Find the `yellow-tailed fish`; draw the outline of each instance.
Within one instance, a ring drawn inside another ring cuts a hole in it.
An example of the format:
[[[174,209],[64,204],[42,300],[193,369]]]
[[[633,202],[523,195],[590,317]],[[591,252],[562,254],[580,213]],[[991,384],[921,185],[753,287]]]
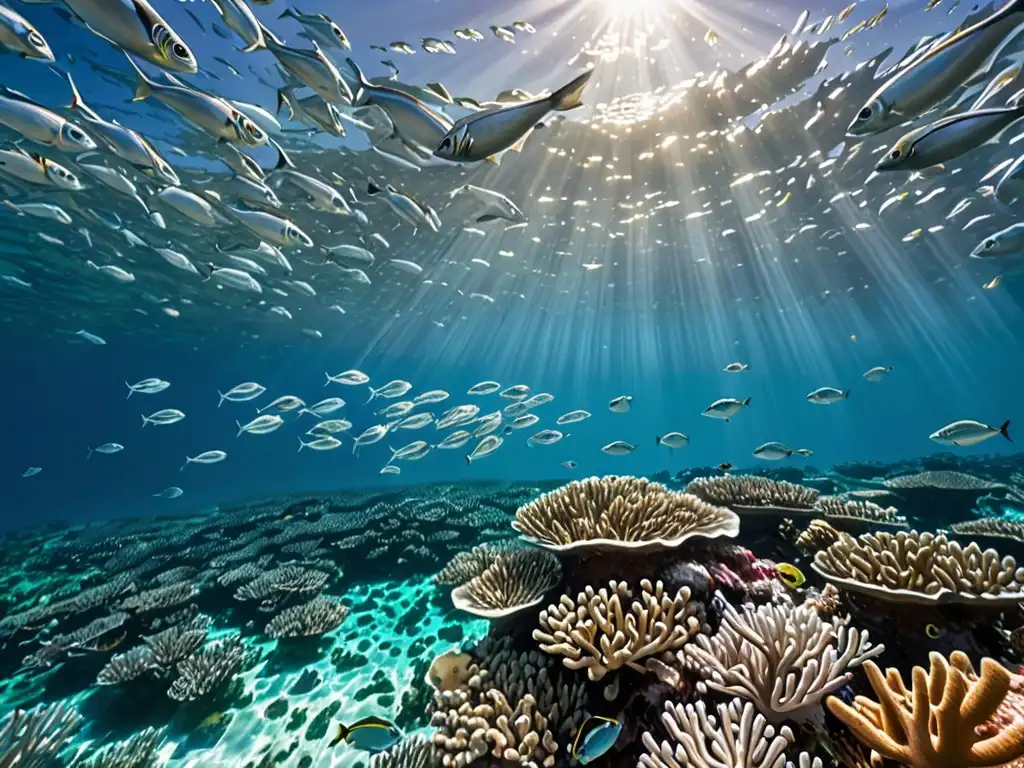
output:
[[[622,729],[622,724],[617,720],[601,716],[591,716],[584,721],[576,735],[571,751],[572,756],[580,765],[586,765],[598,759],[608,752],[614,745]]]
[[[396,744],[401,738],[401,731],[392,723],[379,717],[369,716],[358,721],[350,726],[339,723],[337,733],[329,746],[334,747],[343,741],[355,748],[374,753],[385,751]]]
[[[786,587],[792,590],[797,589],[805,583],[806,578],[802,571],[794,565],[787,563],[779,563],[776,567],[777,573],[780,579]]]

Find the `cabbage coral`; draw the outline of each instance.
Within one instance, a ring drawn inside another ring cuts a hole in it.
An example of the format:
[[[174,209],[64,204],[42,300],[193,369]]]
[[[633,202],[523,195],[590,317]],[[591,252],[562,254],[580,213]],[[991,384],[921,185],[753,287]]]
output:
[[[525,548],[510,551],[499,557],[480,574],[454,590],[451,595],[455,607],[472,614],[488,618],[498,618],[520,612],[541,603],[545,594],[561,579],[561,567],[557,558],[543,550]]]
[[[643,478],[609,476],[572,482],[518,509],[513,527],[532,543],[556,551],[565,551],[583,548],[612,549],[655,549],[675,547],[691,537],[735,537],[739,530],[739,518],[730,510],[707,503],[693,495],[670,491],[662,485]]]

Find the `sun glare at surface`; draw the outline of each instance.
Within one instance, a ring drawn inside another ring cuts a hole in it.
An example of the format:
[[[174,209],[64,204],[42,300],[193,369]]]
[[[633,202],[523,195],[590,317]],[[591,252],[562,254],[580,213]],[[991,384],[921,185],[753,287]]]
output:
[[[607,10],[608,15],[614,19],[638,19],[655,10],[662,6],[662,0],[602,0]]]

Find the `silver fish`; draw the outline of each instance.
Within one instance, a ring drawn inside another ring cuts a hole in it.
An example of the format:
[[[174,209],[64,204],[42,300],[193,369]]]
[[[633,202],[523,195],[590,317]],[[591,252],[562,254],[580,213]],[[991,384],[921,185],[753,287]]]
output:
[[[16,54],[24,58],[37,59],[52,63],[56,60],[46,40],[34,26],[18,13],[6,6],[0,5],[0,51],[5,50]]]
[[[490,159],[498,161],[497,156],[504,151],[521,145],[542,119],[551,111],[563,112],[582,106],[581,95],[594,71],[588,70],[550,95],[513,105],[477,112],[462,118],[455,123],[436,147],[434,155],[444,159],[461,162],[472,162]]]
[[[989,258],[1010,255],[1016,255],[1024,252],[1024,223],[1014,224],[987,237],[973,249],[970,255],[973,258]]]
[[[411,443],[396,450],[391,447],[392,455],[389,463],[399,460],[414,461],[422,459],[428,454],[431,449],[430,444],[425,441],[419,440]]]
[[[227,458],[227,453],[220,450],[210,450],[202,453],[194,457],[186,457],[186,462],[182,466],[179,471],[183,470],[187,465],[192,463],[205,464],[212,464],[221,462]]]
[[[185,418],[185,414],[181,411],[176,409],[163,409],[148,416],[142,415],[143,422],[141,426],[145,427],[149,424],[160,425],[167,425],[175,423]]]
[[[280,14],[279,18],[291,18],[297,21],[304,27],[307,38],[323,47],[351,50],[351,43],[339,26],[323,13],[311,14],[306,14],[292,7]]]
[[[899,139],[896,143],[875,166],[875,171],[906,170],[922,170],[951,160],[996,139],[1005,130],[1024,116],[1024,104],[1016,104],[1010,107],[977,110],[944,118],[925,126],[912,130]]]
[[[382,425],[375,425],[367,429],[356,438],[353,445],[353,454],[356,454],[360,447],[373,444],[381,440],[387,434],[389,427]]]
[[[232,388],[226,393],[217,392],[220,398],[218,405],[218,409],[226,399],[231,402],[242,402],[251,400],[257,398],[265,392],[266,388],[255,382],[245,382]]]
[[[630,454],[636,450],[636,446],[624,441],[615,441],[606,445],[601,448],[602,452],[612,456],[622,456]]]
[[[426,208],[408,196],[401,193],[388,183],[383,189],[370,178],[367,188],[367,194],[372,197],[381,195],[393,212],[401,219],[415,228],[424,227],[435,232],[439,230]]]
[[[232,144],[225,144],[223,153],[219,157],[228,167],[238,175],[256,182],[266,182],[266,173],[256,161],[246,153],[242,152]]]
[[[315,95],[300,100],[294,93],[294,88],[285,87],[278,90],[278,110],[283,106],[287,106],[289,110],[289,119],[302,123],[314,129],[320,129],[334,136],[345,136],[346,132],[341,115],[337,108]]]
[[[245,43],[245,47],[237,50],[246,53],[266,48],[266,43],[260,23],[251,9],[244,0],[210,0],[222,17],[226,25],[240,37]]]
[[[256,147],[265,145],[268,139],[267,134],[249,118],[224,99],[204,93],[181,83],[169,75],[172,85],[161,85],[152,80],[128,57],[129,62],[136,73],[138,81],[133,101],[139,101],[153,96],[219,141],[237,142],[247,146]]]
[[[262,240],[268,241],[280,246],[300,246],[306,248],[311,248],[313,243],[310,237],[289,219],[263,211],[252,211],[226,206],[227,210],[242,224]]]
[[[299,452],[304,448],[309,448],[315,451],[323,451],[337,449],[343,442],[330,435],[323,435],[307,442],[299,438],[300,445]]]
[[[96,142],[78,126],[21,93],[5,87],[0,87],[0,123],[34,142],[65,151],[88,151],[96,148]]]
[[[80,112],[88,123],[91,131],[113,154],[142,171],[168,184],[176,186],[180,184],[179,178],[171,166],[141,134],[115,123],[104,120],[84,102],[70,74],[65,73],[72,93],[72,101],[68,108]]]
[[[498,391],[501,387],[500,383],[495,381],[486,381],[473,385],[467,392],[468,395],[485,395],[492,394]]]
[[[217,223],[212,205],[204,198],[180,187],[165,187],[155,196],[162,202],[189,219],[204,226],[212,226]]]
[[[848,128],[847,136],[858,137],[880,133],[916,117],[937,106],[974,75],[986,60],[998,53],[1024,19],[1024,0],[1011,0],[992,15],[932,46],[905,66],[871,95]]]
[[[764,460],[780,460],[791,457],[795,452],[792,448],[777,442],[769,442],[760,446],[753,451],[753,455]]]
[[[35,185],[44,186],[51,186],[70,191],[81,191],[84,187],[79,178],[65,167],[38,154],[30,154],[20,149],[15,151],[7,150],[0,150],[0,174],[4,174]]]
[[[274,414],[264,414],[256,417],[244,425],[237,421],[238,431],[237,436],[241,436],[244,433],[254,434],[258,435],[267,434],[276,430],[283,424],[283,420],[281,416]]]
[[[488,435],[481,440],[475,447],[472,452],[466,455],[467,464],[472,464],[473,462],[492,454],[503,444],[503,438],[495,435]]]
[[[808,394],[805,399],[814,404],[827,405],[833,404],[842,400],[848,399],[849,390],[841,390],[831,387],[822,387]]]
[[[473,436],[469,431],[463,430],[458,430],[451,433],[443,440],[435,446],[438,449],[446,450],[462,448]]]
[[[353,103],[353,95],[349,86],[333,63],[327,58],[316,41],[312,41],[313,50],[293,48],[284,44],[264,27],[263,32],[267,47],[274,55],[281,67],[301,83],[311,89],[326,102],[348,106]]]
[[[352,59],[346,59],[359,85],[354,104],[358,106],[376,105],[386,112],[393,124],[393,136],[399,138],[404,145],[420,157],[425,158],[437,147],[447,133],[452,130],[454,124],[447,116],[433,109],[421,100],[397,88],[371,83]]]
[[[929,436],[932,440],[943,444],[961,447],[974,445],[997,435],[1001,435],[1007,440],[1012,442],[1008,430],[1010,422],[1006,421],[999,427],[992,427],[976,421],[968,420],[962,420],[950,424],[936,431]]]
[[[351,209],[342,194],[329,185],[299,171],[285,152],[277,143],[273,143],[279,154],[279,159],[272,174],[273,180],[289,184],[308,196],[310,205],[313,209],[326,212],[351,215]]]
[[[232,268],[221,268],[210,265],[211,269],[208,279],[220,285],[251,293],[262,293],[262,286],[248,272]]]
[[[751,399],[749,397],[742,401],[732,398],[724,398],[716,401],[706,408],[702,413],[702,415],[712,418],[720,419],[728,422],[732,416],[736,415],[741,409],[750,405]]]
[[[479,223],[502,219],[515,223],[525,223],[527,219],[520,209],[506,196],[498,192],[469,184],[465,184],[451,193],[452,198],[465,194],[470,194],[483,204],[484,208],[473,214],[475,221]]]
[[[347,263],[354,263],[361,264],[368,267],[372,267],[375,262],[375,255],[363,247],[347,244],[342,244],[325,248],[331,261],[342,260]]]
[[[194,74],[198,71],[195,57],[186,43],[155,10],[148,0],[61,0],[67,9],[91,31],[127,52],[133,53],[155,65],[170,71]],[[23,0],[30,4],[51,3],[55,0]]]

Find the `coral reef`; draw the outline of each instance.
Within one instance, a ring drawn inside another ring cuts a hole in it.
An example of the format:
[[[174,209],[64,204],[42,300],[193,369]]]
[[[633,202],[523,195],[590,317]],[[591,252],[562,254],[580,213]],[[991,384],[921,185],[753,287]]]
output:
[[[976,536],[986,536],[1004,538],[1024,543],[1024,523],[998,518],[980,518],[980,519],[956,523],[951,526],[953,532],[959,535]]]
[[[434,764],[434,749],[430,740],[422,737],[406,737],[389,750],[372,756],[370,763],[370,768],[431,768]]]
[[[704,701],[684,705],[667,702],[661,719],[672,740],[659,743],[650,732],[643,733],[642,742],[647,752],[640,757],[638,768],[786,768],[786,751],[796,739],[788,725],[777,730],[748,702],[744,703],[735,698],[717,706],[717,718],[709,712]],[[800,753],[798,765],[820,767],[822,762],[813,763],[808,753]]]
[[[725,606],[722,625],[717,634],[711,637],[700,635],[680,653],[680,661],[696,671],[709,689],[751,701],[772,722],[807,719],[820,711],[821,700],[852,680],[851,669],[882,653],[885,646],[869,644],[868,632],[850,628],[848,619],[823,619],[813,606],[778,605],[745,606],[742,614],[730,605]]]
[[[820,575],[844,589],[862,592],[885,601],[931,603],[935,602],[988,603],[1014,603],[1024,600],[1024,568],[1018,568],[1012,557],[1001,558],[995,550],[983,550],[974,542],[964,547],[943,535],[901,531],[897,533],[864,534],[856,538],[844,533],[833,545],[815,555],[813,567]]]
[[[474,547],[469,551],[457,553],[447,565],[435,575],[435,582],[441,585],[456,586],[464,584],[481,574],[501,557],[514,548],[519,546],[519,542],[485,542]]]
[[[739,532],[739,519],[730,510],[706,503],[694,495],[670,491],[662,485],[641,478],[608,476],[572,482],[520,508],[512,525],[528,540],[548,549],[563,551],[585,548],[657,549],[674,547],[694,536],[712,538],[721,536],[734,537]]]
[[[173,682],[168,691],[168,696],[178,701],[193,701],[207,696],[234,677],[241,667],[245,656],[246,646],[238,635],[211,642],[196,654],[180,662],[177,667],[179,675]]]
[[[154,768],[158,765],[159,753],[164,741],[164,734],[161,729],[147,728],[125,740],[106,745],[75,763],[73,768]]]
[[[137,646],[124,653],[113,656],[98,674],[96,681],[98,685],[114,685],[133,680],[160,666],[154,658],[148,646]]]
[[[805,554],[812,554],[830,546],[840,539],[840,532],[825,520],[816,519],[811,521],[806,529],[797,536],[795,543],[798,549]]]
[[[700,632],[701,626],[694,607],[689,605],[690,590],[684,586],[673,596],[665,593],[662,581],[654,585],[645,579],[640,582],[640,593],[635,596],[625,582],[610,582],[609,587],[596,590],[589,586],[574,599],[564,594],[557,605],[551,605],[540,613],[540,628],[533,631],[533,636],[544,652],[563,657],[563,665],[572,670],[585,669],[591,681],[599,681],[610,672],[626,667],[644,672],[643,660],[680,648],[693,636]]]
[[[1010,673],[990,658],[982,660],[980,677],[976,675],[968,657],[957,650],[948,660],[938,653],[930,653],[930,670],[914,667],[910,690],[906,686],[898,669],[888,669],[885,676],[873,662],[866,662],[865,671],[879,701],[857,696],[852,706],[833,696],[827,702],[829,708],[861,742],[883,757],[913,768],[982,768],[1006,764],[1024,756],[1024,721],[1018,721],[994,736],[983,736],[974,731],[995,713],[1009,691]]]
[[[803,514],[812,514],[821,493],[814,489],[784,481],[773,480],[765,477],[745,475],[723,475],[725,476],[696,478],[686,486],[685,492],[697,496],[709,503],[744,512],[773,512]]]
[[[908,524],[906,518],[899,515],[898,510],[892,506],[884,508],[875,503],[868,500],[846,500],[836,497],[822,497],[816,503],[817,510],[828,519],[852,521],[865,524],[876,525],[884,525],[905,528]]]
[[[58,755],[70,742],[83,723],[83,719],[75,709],[63,703],[57,703],[50,705],[40,705],[30,710],[16,710],[7,715],[0,723],[0,766],[7,768],[48,768],[57,763]]]
[[[315,636],[322,635],[338,628],[349,614],[349,607],[337,600],[320,596],[308,602],[285,609],[271,620],[265,627],[265,631],[268,636],[277,639]]]
[[[524,548],[510,551],[498,557],[482,572],[454,590],[451,597],[456,608],[485,618],[499,618],[526,610],[542,602],[546,593],[561,580],[562,570],[558,559],[550,553],[542,550]]]

